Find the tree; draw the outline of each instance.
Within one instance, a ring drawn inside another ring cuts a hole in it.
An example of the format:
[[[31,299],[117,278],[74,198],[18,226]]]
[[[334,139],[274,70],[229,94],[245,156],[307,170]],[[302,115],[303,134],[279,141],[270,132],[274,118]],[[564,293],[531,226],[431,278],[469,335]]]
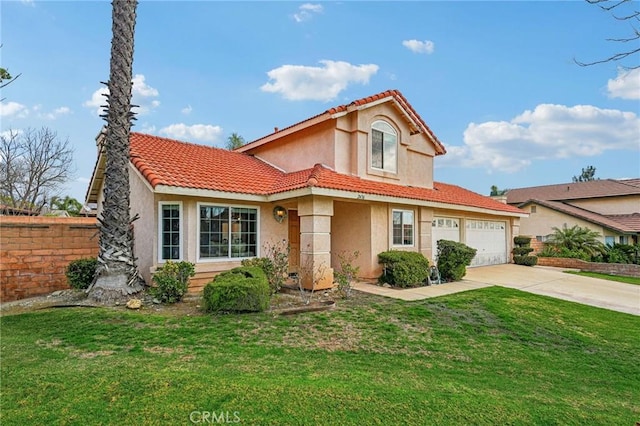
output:
[[[95,280],[88,290],[90,298],[103,302],[117,301],[143,290],[143,282],[137,269],[133,249],[133,239],[132,219],[130,215],[130,188],[128,171],[131,122],[134,114],[131,110],[132,82],[132,70],[137,0],[112,0],[112,37],[109,80],[107,84],[109,91],[107,98],[107,112],[103,116],[107,122],[104,146],[106,158],[102,217],[98,219],[100,232],[98,263]]]
[[[74,171],[73,166],[73,150],[69,143],[68,139],[59,139],[55,131],[43,127],[39,130],[29,128],[24,131],[18,131],[10,130],[0,135],[0,203],[4,204],[15,209],[28,210],[38,213],[49,199],[57,194],[60,189],[71,177]]]
[[[572,182],[584,182],[597,180],[599,178],[595,178],[596,167],[592,166],[588,166],[586,169],[582,168],[581,174],[578,176],[573,176],[572,180],[574,181]]]
[[[621,38],[610,38],[606,40],[609,41],[626,44],[629,48],[602,59],[589,62],[583,62],[573,59],[579,66],[588,66],[610,62],[617,62],[630,59],[632,60],[640,54],[640,24],[640,11],[634,9],[638,3],[628,0],[586,0],[589,4],[596,5],[605,11],[611,13],[614,19],[630,24],[632,35]],[[634,65],[622,65],[622,68],[628,70],[640,68],[640,64]]]
[[[65,196],[64,198],[56,197],[52,197],[50,204],[53,209],[66,211],[72,216],[79,216],[83,206],[78,200],[74,198],[69,196]]]
[[[579,253],[584,253],[591,257],[595,256],[604,252],[605,246],[599,239],[601,234],[588,228],[575,225],[569,229],[565,224],[562,229],[555,227],[552,228],[554,232],[550,236],[546,242],[558,249],[564,248],[570,252]]]
[[[509,189],[504,189],[500,190],[496,185],[492,185],[490,189],[490,196],[501,196],[506,194],[508,190]]]
[[[233,150],[242,146],[246,143],[243,137],[234,132],[228,137],[227,142],[226,148],[229,150]]]
[[[14,77],[9,73],[8,69],[1,67],[0,68],[0,88],[3,88],[11,83],[17,79],[22,74],[19,74]],[[4,100],[4,98],[3,97],[0,101]],[[1,43],[0,45],[0,49],[2,47]]]

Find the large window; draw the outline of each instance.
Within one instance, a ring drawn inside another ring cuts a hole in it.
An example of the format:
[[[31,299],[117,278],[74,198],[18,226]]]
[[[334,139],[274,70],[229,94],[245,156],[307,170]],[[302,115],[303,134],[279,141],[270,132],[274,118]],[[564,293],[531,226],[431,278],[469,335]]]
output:
[[[199,259],[206,259],[244,258],[257,256],[258,238],[258,210],[254,208],[209,205],[199,204]]]
[[[373,168],[395,173],[397,170],[397,134],[393,127],[384,121],[375,121],[372,126],[372,132],[371,167]]]
[[[392,225],[393,241],[393,245],[400,246],[413,246],[414,242],[414,212],[406,210],[393,210],[393,221]]]
[[[182,209],[181,203],[166,203],[164,202],[159,204],[159,258],[161,261],[166,260],[178,260],[182,259],[181,241],[182,227],[181,223]]]

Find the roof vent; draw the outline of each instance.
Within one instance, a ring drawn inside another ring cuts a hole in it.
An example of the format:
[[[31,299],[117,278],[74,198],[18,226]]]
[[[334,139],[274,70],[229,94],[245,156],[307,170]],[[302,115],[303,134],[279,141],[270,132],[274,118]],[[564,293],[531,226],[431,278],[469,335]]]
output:
[[[279,128],[278,127],[274,127],[274,133],[278,132],[279,130]]]

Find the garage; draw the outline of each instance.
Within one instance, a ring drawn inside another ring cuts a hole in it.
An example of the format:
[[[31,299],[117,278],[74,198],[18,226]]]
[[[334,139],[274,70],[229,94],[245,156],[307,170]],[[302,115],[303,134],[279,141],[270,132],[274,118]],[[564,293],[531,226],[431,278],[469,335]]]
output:
[[[477,253],[472,261],[471,266],[481,266],[507,263],[507,251],[506,222],[499,221],[477,220],[466,220],[465,232],[466,236],[466,245],[476,249]]]
[[[434,217],[432,224],[432,251],[434,258],[437,254],[437,240],[448,240],[458,242],[460,241],[460,220],[456,218],[444,217]]]

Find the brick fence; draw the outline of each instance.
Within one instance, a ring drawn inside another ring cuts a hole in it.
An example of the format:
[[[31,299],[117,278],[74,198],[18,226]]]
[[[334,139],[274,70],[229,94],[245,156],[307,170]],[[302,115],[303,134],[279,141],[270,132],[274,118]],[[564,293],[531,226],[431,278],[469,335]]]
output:
[[[96,218],[31,217],[23,216],[0,216],[0,303],[45,294],[58,290],[69,288],[64,270],[70,261],[86,257],[97,256],[98,248]]]
[[[536,263],[540,266],[547,266],[578,269],[586,271],[633,277],[640,277],[640,265],[630,264],[606,263],[587,262],[579,259],[567,258],[545,257],[538,257],[538,262]]]

